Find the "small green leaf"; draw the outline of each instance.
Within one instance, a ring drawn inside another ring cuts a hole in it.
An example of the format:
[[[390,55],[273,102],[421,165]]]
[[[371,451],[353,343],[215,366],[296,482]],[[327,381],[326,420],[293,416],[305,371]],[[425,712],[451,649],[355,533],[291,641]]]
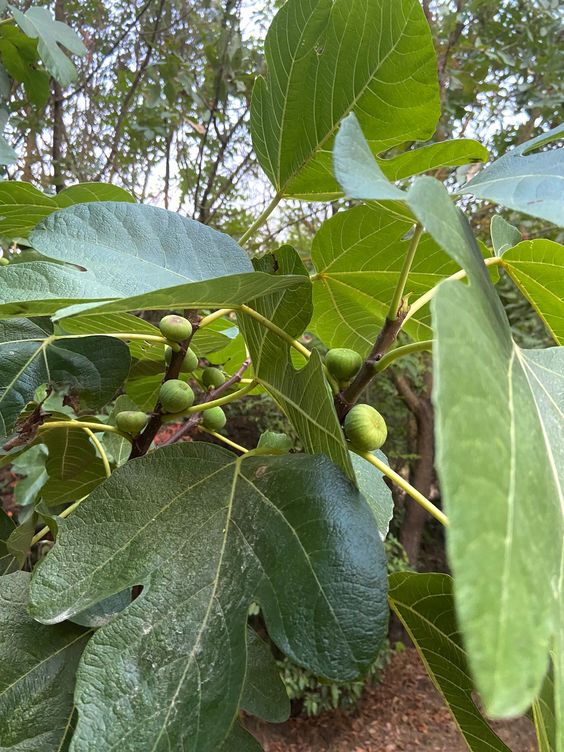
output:
[[[87,495],[106,478],[104,465],[89,437],[84,431],[77,428],[54,428],[45,432],[43,436],[43,442],[48,451],[48,457],[45,464],[48,479],[41,491],[42,500],[49,506],[54,506],[83,498]]]
[[[14,528],[6,542],[7,551],[16,559],[19,568],[23,568],[26,562],[30,551],[32,539],[35,531],[36,515],[32,513],[23,523]]]
[[[503,266],[522,293],[532,304],[558,344],[564,344],[564,245],[545,239],[536,239],[522,242],[503,253]]]
[[[487,161],[489,155],[487,149],[475,140],[469,139],[456,139],[432,144],[418,148],[409,150],[394,157],[383,159],[377,159],[378,164],[388,179],[393,182],[401,180],[414,175],[444,167],[451,167]]]
[[[286,690],[270,647],[267,643],[263,641],[253,629],[247,628],[247,669],[241,704],[241,708],[250,714],[272,723],[281,723],[287,720],[290,714],[290,703]]]
[[[159,449],[116,470],[60,527],[56,544],[34,572],[32,614],[43,622],[56,623],[130,586],[143,584],[143,592],[125,611],[97,631],[87,647],[79,670],[75,698],[79,713],[73,744],[75,751],[115,746],[124,752],[155,747],[163,738],[172,749],[189,743],[193,752],[214,752],[221,748],[237,716],[246,670],[245,630],[249,604],[259,602],[270,636],[291,659],[328,678],[354,679],[371,664],[386,634],[386,565],[382,544],[371,510],[351,482],[326,457],[303,455],[238,457],[218,447],[195,441]]]
[[[0,234],[7,238],[26,237],[33,228],[45,217],[60,209],[71,205],[98,201],[107,201],[134,202],[133,196],[124,189],[109,184],[99,183],[87,183],[71,186],[54,195],[46,195],[29,183],[16,181],[1,181],[0,186]]]
[[[42,384],[68,388],[79,396],[82,406],[89,408],[101,407],[107,403],[124,380],[129,370],[130,359],[127,346],[121,341],[108,337],[73,338],[58,340],[53,337],[51,323],[45,319],[0,321],[0,435],[8,435],[26,403],[33,399],[35,390]]]
[[[11,11],[17,24],[28,37],[38,39],[38,52],[47,69],[51,74],[63,87],[68,85],[76,78],[77,72],[75,67],[59,46],[63,46],[75,55],[81,56],[85,55],[87,51],[79,36],[66,24],[54,19],[50,12],[45,8],[33,6],[23,13],[13,6],[9,5]]]
[[[562,138],[564,134],[564,124],[555,128],[512,149],[481,171],[462,189],[461,193],[492,201],[512,209],[564,226],[564,147],[543,151],[536,151],[542,147]]]
[[[12,464],[12,471],[22,477],[17,480],[14,491],[14,499],[16,504],[21,507],[30,505],[34,503],[41,489],[47,480],[47,474],[45,470],[45,465],[46,451],[42,445],[37,445],[32,447],[20,456],[16,458]]]
[[[76,667],[89,635],[83,628],[67,623],[51,628],[37,623],[28,615],[29,587],[30,574],[19,572],[0,578],[0,741],[2,748],[14,752],[51,752],[61,749],[73,712],[73,695]]]
[[[15,556],[9,552],[7,545],[7,541],[14,530],[16,525],[13,519],[6,514],[2,508],[0,508],[0,577],[10,573],[18,568],[17,562]]]
[[[521,242],[521,234],[518,229],[505,220],[500,214],[495,214],[491,220],[490,230],[493,247],[496,255],[501,256],[510,248]]]
[[[351,459],[358,487],[371,508],[375,517],[382,540],[385,540],[389,530],[389,525],[393,517],[394,505],[391,490],[384,480],[384,476],[370,463],[355,453],[351,452]],[[386,456],[378,449],[374,454],[382,461],[389,464]]]
[[[409,633],[431,678],[447,704],[461,733],[471,752],[511,752],[508,748],[492,730],[482,715],[474,700],[474,689],[467,662],[467,658],[456,623],[451,577],[441,574],[420,574],[409,572],[401,572],[390,575],[389,604]]]

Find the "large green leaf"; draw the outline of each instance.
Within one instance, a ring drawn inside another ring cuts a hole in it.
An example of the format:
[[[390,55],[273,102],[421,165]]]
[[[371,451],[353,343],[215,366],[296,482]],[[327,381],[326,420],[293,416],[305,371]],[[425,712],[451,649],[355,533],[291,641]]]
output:
[[[44,384],[67,388],[80,397],[82,407],[89,408],[101,407],[108,402],[125,379],[129,370],[130,358],[127,346],[119,340],[109,337],[65,338],[57,340],[53,335],[52,325],[45,319],[32,320],[17,319],[9,321],[0,321],[0,435],[5,436],[11,431],[22,409],[33,397],[36,388]]]
[[[453,281],[441,285],[433,302],[433,323],[436,337],[434,401],[437,415],[437,462],[445,507],[450,520],[448,550],[454,577],[457,612],[475,681],[489,714],[504,716],[524,712],[540,691],[552,642],[556,640],[556,707],[564,746],[564,610],[562,606],[564,578],[564,421],[562,417],[564,397],[564,347],[540,351],[521,351],[513,341],[507,317],[493,287],[466,218],[453,205],[443,185],[430,178],[418,178],[403,199],[440,246],[468,272],[469,284]],[[377,198],[387,189],[384,176],[370,154],[357,123],[350,117],[344,124],[337,140],[335,159],[337,171],[351,196]],[[355,184],[355,169],[361,176]]]
[[[538,151],[542,147],[561,138],[564,134],[564,125],[560,125],[552,130],[514,148],[485,168],[468,183],[464,187],[461,192],[471,194],[478,198],[490,200],[507,207],[563,226],[564,218],[564,147],[542,151]]]
[[[60,44],[75,55],[82,56],[86,54],[87,50],[77,33],[66,24],[54,19],[50,12],[45,8],[34,6],[23,13],[10,4],[10,10],[17,24],[28,37],[38,39],[38,53],[50,74],[64,87],[67,86],[76,78],[77,72],[74,65],[62,50]]]
[[[348,347],[365,354],[371,349],[386,317],[409,243],[405,238],[414,221],[398,219],[378,205],[364,205],[339,213],[325,222],[314,238],[311,255],[316,271],[313,280],[314,313],[310,327],[328,347]],[[405,292],[417,297],[460,268],[426,235],[420,242]],[[405,330],[413,339],[428,339],[432,337],[430,314],[427,308],[408,321]]]
[[[107,477],[102,460],[97,455],[96,450],[89,437],[84,431],[77,428],[61,428],[50,429],[42,439],[48,451],[48,457],[45,463],[45,468],[48,476],[47,481],[41,490],[43,501],[48,505],[53,506],[80,499],[86,496]]]
[[[36,250],[50,258],[84,267],[98,283],[115,289],[117,295],[129,296],[162,288],[229,275],[252,271],[252,266],[244,250],[228,236],[195,221],[153,206],[114,202],[96,202],[68,207],[46,217],[30,235],[30,242]]]
[[[41,625],[29,617],[28,608],[30,574],[19,572],[0,578],[0,747],[11,752],[51,752],[62,749],[73,712],[73,693],[76,667],[89,635],[89,631],[68,622],[51,628]]]
[[[503,266],[523,294],[533,305],[558,344],[564,344],[564,245],[545,239],[537,239],[519,243],[503,253]]]
[[[7,238],[20,237],[26,237],[33,228],[45,217],[62,208],[77,204],[104,201],[133,202],[136,201],[129,192],[117,186],[101,183],[87,183],[74,185],[65,189],[58,194],[48,195],[43,193],[29,183],[16,181],[1,181],[0,186],[0,234]]]
[[[318,352],[314,351],[306,365],[297,371],[292,362],[289,344],[257,321],[246,316],[240,316],[240,327],[251,355],[255,379],[267,390],[288,416],[300,438],[306,451],[313,454],[324,452],[353,479],[354,475],[344,436],[335,411],[332,393],[324,374],[322,361]],[[284,291],[250,302],[249,305],[293,337],[300,337],[312,316],[311,287],[307,273],[295,251],[286,245],[274,255],[265,257],[261,263],[265,269],[275,258],[277,271],[281,274],[301,275],[309,283],[297,289]]]
[[[355,487],[325,457],[301,455],[235,457],[221,448],[198,442],[167,446],[120,468],[60,525],[56,544],[34,573],[32,588],[32,615],[46,623],[56,623],[135,583],[144,585],[142,594],[109,624],[98,630],[88,645],[78,672],[75,699],[79,713],[73,749],[169,750],[188,745],[193,752],[215,752],[225,740],[238,711],[245,675],[246,656],[245,635],[249,603],[259,602],[271,638],[293,660],[326,678],[352,679],[369,667],[386,633],[386,560],[372,513]]]
[[[427,139],[433,134],[440,113],[435,56],[430,30],[418,0],[289,0],[276,15],[267,35],[265,49],[268,72],[267,80],[258,78],[253,93],[251,119],[253,143],[260,163],[279,194],[316,198],[341,195],[330,166],[333,139],[341,119],[352,111],[357,113],[376,153],[408,141]]]
[[[451,711],[455,721],[471,752],[510,752],[510,750],[493,731],[482,715],[474,699],[474,688],[468,667],[467,657],[456,622],[451,578],[445,574],[402,572],[390,575],[389,604],[407,630],[430,676]]]

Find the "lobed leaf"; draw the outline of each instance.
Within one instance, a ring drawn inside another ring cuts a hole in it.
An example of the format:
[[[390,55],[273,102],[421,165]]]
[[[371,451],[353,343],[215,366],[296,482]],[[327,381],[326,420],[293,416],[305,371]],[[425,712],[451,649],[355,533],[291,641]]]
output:
[[[52,752],[57,749],[62,749],[73,714],[73,692],[76,668],[81,654],[88,640],[89,632],[81,627],[67,623],[52,627],[41,626],[29,616],[27,609],[29,597],[29,573],[17,572],[0,579],[0,747],[15,752]]]
[[[373,514],[355,487],[325,457],[302,455],[236,457],[220,448],[198,442],[168,446],[118,468],[60,527],[56,544],[34,573],[32,588],[32,614],[45,623],[57,623],[134,584],[144,585],[142,594],[109,624],[98,630],[88,645],[79,668],[75,698],[79,713],[73,744],[74,752],[119,746],[120,750],[181,748],[187,741],[194,752],[217,751],[227,738],[238,713],[245,677],[246,656],[245,633],[249,603],[259,602],[271,638],[291,659],[328,678],[351,679],[368,668],[386,635],[386,562]]]

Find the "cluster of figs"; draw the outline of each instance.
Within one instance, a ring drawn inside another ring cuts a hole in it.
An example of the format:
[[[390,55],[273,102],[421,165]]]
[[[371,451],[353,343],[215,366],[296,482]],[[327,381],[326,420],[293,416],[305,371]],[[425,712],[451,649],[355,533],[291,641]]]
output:
[[[179,416],[194,405],[195,396],[190,384],[181,379],[167,379],[161,386],[159,393],[159,403],[163,414]],[[192,323],[187,319],[178,315],[167,315],[159,323],[160,332],[170,343],[180,343],[192,336]],[[133,437],[137,436],[147,426],[148,416],[142,411],[121,411],[116,416],[116,425],[119,430]],[[217,406],[203,410],[201,424],[209,430],[218,431],[226,425],[226,416],[221,407]],[[226,378],[224,373],[216,367],[208,366],[203,369],[200,378],[202,385],[207,389],[214,389],[224,384]],[[199,366],[198,356],[191,348],[187,348],[181,368],[182,371],[193,373]],[[170,365],[173,352],[172,347],[167,345],[165,351],[165,362]]]
[[[374,408],[367,404],[357,404],[346,415],[343,426],[345,434],[352,447],[358,451],[367,452],[379,449],[387,439],[387,427],[383,416]],[[168,379],[162,383],[159,394],[160,409],[164,415],[179,416],[192,407],[196,398],[189,383],[180,379]],[[361,355],[354,350],[343,348],[335,348],[328,351],[325,360],[326,369],[338,383],[340,388],[345,388],[357,374],[363,363]],[[170,314],[162,318],[159,325],[162,335],[171,343],[180,343],[190,338],[192,334],[192,323],[182,316]],[[116,415],[116,424],[119,430],[133,437],[137,436],[147,426],[148,416],[142,411],[122,411]],[[202,410],[202,425],[209,430],[218,431],[226,425],[226,416],[221,407],[217,406]],[[200,381],[205,389],[216,389],[225,383],[225,374],[216,367],[208,366],[202,370]],[[181,370],[193,374],[199,366],[198,355],[189,347],[185,354]],[[165,362],[169,364],[173,354],[172,346],[167,345],[165,351]]]

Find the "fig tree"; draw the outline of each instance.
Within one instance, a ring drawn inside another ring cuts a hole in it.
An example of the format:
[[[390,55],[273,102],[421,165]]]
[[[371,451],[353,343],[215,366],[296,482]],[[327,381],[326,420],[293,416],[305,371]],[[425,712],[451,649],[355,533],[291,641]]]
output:
[[[194,394],[189,384],[179,379],[171,379],[164,382],[160,389],[159,398],[162,408],[165,413],[178,413],[192,406],[194,401]]]
[[[198,357],[194,351],[190,348],[188,348],[185,355],[181,369],[183,371],[193,372],[198,366]],[[165,349],[165,361],[168,366],[171,362],[172,354],[172,348],[167,345]]]
[[[145,427],[148,421],[148,417],[144,412],[138,411],[122,411],[116,414],[116,426],[122,431],[134,437],[138,435]]]
[[[220,406],[203,411],[202,423],[205,428],[215,431],[219,430],[225,426],[227,420],[224,412]]]
[[[216,388],[224,384],[226,379],[225,375],[222,371],[217,368],[213,367],[205,367],[202,373],[202,382],[206,387],[211,388]]]
[[[181,316],[172,314],[162,318],[159,324],[159,328],[163,336],[173,342],[181,342],[191,336],[192,332],[192,326],[189,320]]]
[[[353,350],[344,348],[335,348],[328,351],[325,359],[325,363],[330,374],[336,378],[339,382],[348,381],[354,377],[362,365],[363,360],[359,353]]]
[[[355,449],[366,452],[378,449],[383,445],[387,437],[387,427],[383,416],[375,409],[369,405],[365,404],[360,404],[353,407],[345,417],[344,426],[345,435]]]

